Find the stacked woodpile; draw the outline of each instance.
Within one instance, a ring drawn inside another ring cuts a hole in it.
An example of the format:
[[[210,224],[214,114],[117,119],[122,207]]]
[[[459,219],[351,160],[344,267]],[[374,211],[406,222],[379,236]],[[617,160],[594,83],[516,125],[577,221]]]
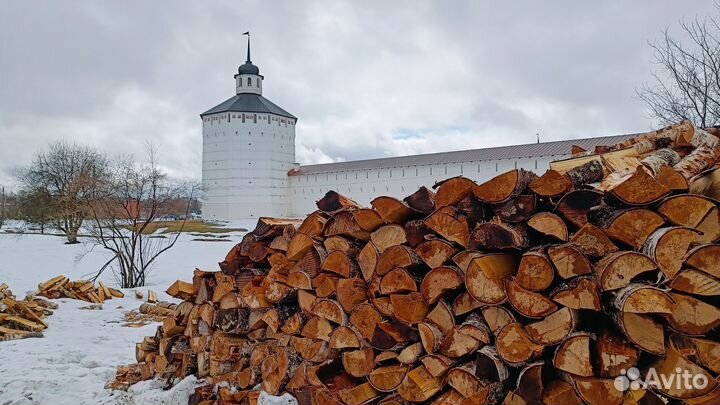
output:
[[[300,222],[263,219],[227,255],[218,272],[196,270],[192,282],[177,281],[166,292],[183,300],[152,336],[136,345],[137,364],[119,369],[118,385],[156,376],[170,380],[192,374],[209,382],[190,399],[192,404],[222,404],[255,403],[259,388],[273,395],[289,391],[302,404],[548,404],[719,404],[718,376],[720,372],[720,244],[719,202],[689,189],[711,191],[718,157],[718,138],[710,132],[682,123],[593,151],[579,151],[574,158],[556,163],[542,177],[518,168],[480,184],[460,176],[438,183],[433,191],[423,187],[403,200],[381,196],[368,209],[332,191],[317,203],[319,209]],[[663,376],[687,371],[708,383],[701,388],[675,384],[624,391],[615,384],[636,367],[644,377],[652,368]]]
[[[0,285],[0,341],[15,339],[34,337],[42,337],[42,331],[46,329],[48,325],[43,319],[52,314],[57,305],[49,302],[43,299],[29,297],[24,300],[18,300],[13,294],[8,285],[4,283]]]
[[[60,275],[38,284],[38,295],[53,299],[62,298],[69,298],[81,300],[97,304],[101,304],[105,301],[114,297],[123,299],[124,295],[120,290],[108,287],[101,281],[97,287],[92,281],[84,280],[70,281],[70,279],[62,275]]]

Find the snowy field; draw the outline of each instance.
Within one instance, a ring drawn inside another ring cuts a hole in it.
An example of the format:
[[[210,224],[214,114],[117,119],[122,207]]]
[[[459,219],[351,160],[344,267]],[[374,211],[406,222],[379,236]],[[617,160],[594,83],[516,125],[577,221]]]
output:
[[[121,327],[124,312],[137,308],[143,301],[136,299],[133,290],[124,290],[127,298],[107,300],[101,310],[82,310],[88,303],[70,299],[52,300],[60,305],[54,314],[46,319],[49,325],[44,338],[29,339],[0,342],[0,405],[9,405],[148,404],[186,404],[188,395],[193,392],[194,382],[190,377],[171,390],[166,391],[155,381],[141,382],[127,392],[114,392],[104,389],[104,385],[113,378],[118,364],[134,363],[134,345],[144,336],[153,334],[157,324],[151,324],[141,328]],[[61,274],[73,280],[87,277],[107,260],[99,249],[92,251],[87,244],[65,245],[62,237],[47,235],[16,235],[0,233],[0,283],[6,283],[19,299],[36,289],[38,283]],[[161,256],[148,277],[148,284],[144,289],[157,290],[160,300],[173,300],[163,292],[176,279],[191,280],[194,268],[218,270],[217,264],[234,244],[240,241],[243,233],[233,233],[227,242],[211,242],[193,241],[194,236],[183,234],[173,249]],[[110,272],[100,278],[110,286],[118,287]],[[234,227],[254,229],[254,221],[230,224]]]

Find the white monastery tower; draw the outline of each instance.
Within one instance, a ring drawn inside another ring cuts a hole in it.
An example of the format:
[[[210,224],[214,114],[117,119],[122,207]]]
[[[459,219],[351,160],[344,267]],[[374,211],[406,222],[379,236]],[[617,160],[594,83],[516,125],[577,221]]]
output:
[[[234,78],[236,95],[200,115],[203,122],[203,144],[202,185],[205,195],[203,206],[203,217],[207,219],[237,219],[264,216],[286,217],[292,214],[288,183],[288,171],[292,169],[295,159],[295,127],[297,118],[262,96],[263,78],[258,67],[251,62],[249,33],[248,37],[247,60],[239,68]]]

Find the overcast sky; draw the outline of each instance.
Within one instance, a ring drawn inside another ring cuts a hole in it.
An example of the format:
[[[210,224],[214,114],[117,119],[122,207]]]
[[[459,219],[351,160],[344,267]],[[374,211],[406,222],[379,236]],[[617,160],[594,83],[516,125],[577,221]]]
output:
[[[712,0],[684,1],[405,1],[121,1],[3,1],[0,11],[0,183],[11,183],[11,169],[28,163],[34,153],[56,140],[65,139],[90,144],[103,151],[142,154],[147,139],[161,147],[161,162],[172,174],[199,179],[201,163],[201,113],[234,95],[234,73],[245,58],[245,31],[252,31],[252,59],[265,77],[263,95],[298,117],[297,158],[300,163],[328,162],[534,142],[538,131],[543,141],[645,131],[655,125],[633,90],[647,81],[654,68],[648,43],[669,27],[675,29],[679,20],[716,14]]]

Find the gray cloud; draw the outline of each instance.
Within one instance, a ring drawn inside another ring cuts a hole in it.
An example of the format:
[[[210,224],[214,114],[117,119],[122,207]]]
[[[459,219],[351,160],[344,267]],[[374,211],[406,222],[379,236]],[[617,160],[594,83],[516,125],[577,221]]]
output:
[[[644,131],[653,125],[641,103],[634,98],[634,88],[648,80],[653,67],[648,42],[681,19],[716,13],[712,0],[689,2],[664,1],[605,2],[549,1],[480,2],[398,1],[394,2],[276,1],[147,2],[31,1],[4,1],[0,21],[0,182],[9,182],[11,168],[28,163],[32,155],[52,140],[67,139],[91,144],[104,151],[141,154],[147,139],[160,146],[162,163],[175,175],[200,178],[201,142],[199,113],[234,95],[233,72],[244,59],[244,41],[240,34],[249,29],[253,35],[253,59],[265,76],[264,95],[300,118],[297,130],[298,161],[321,162],[533,142],[538,131],[544,140]]]

